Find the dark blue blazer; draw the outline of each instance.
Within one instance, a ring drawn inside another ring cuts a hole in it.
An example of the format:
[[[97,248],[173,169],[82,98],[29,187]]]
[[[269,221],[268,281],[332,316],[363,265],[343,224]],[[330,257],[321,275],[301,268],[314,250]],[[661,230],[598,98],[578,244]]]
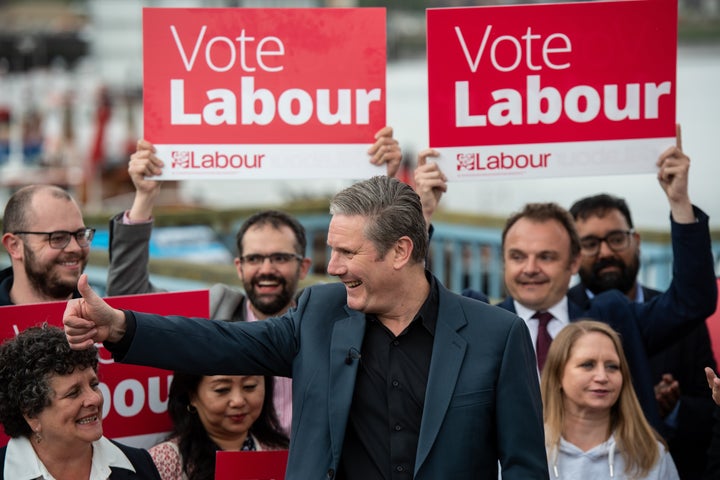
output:
[[[282,317],[256,322],[227,322],[126,312],[136,317],[136,330],[126,353],[107,343],[117,360],[200,374],[267,374],[293,377],[293,411],[287,479],[332,479],[338,470],[360,357],[347,362],[349,352],[361,349],[366,324],[365,314],[351,309],[346,305],[346,287],[339,282],[306,288],[295,307]],[[541,406],[534,354],[528,330],[522,319],[501,309],[454,294],[438,284],[439,292],[438,315],[416,455],[413,478],[418,480],[457,479],[496,479],[499,461],[505,480],[548,479]]]
[[[673,255],[673,278],[667,291],[642,304],[631,302],[618,290],[605,292],[595,297],[587,309],[568,299],[569,317],[571,321],[586,318],[602,321],[610,325],[620,334],[633,378],[633,384],[642,407],[650,423],[659,431],[663,428],[654,395],[654,383],[649,357],[672,345],[680,337],[686,335],[702,323],[716,308],[717,292],[707,215],[695,207],[697,222],[690,224],[678,224],[671,220],[671,232]],[[497,306],[515,313],[513,298],[507,298]],[[470,297],[472,292],[463,292]]]

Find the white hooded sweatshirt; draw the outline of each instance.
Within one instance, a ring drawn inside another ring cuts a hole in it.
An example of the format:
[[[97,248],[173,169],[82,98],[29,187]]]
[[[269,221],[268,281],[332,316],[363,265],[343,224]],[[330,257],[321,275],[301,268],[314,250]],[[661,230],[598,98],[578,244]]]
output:
[[[671,456],[662,444],[658,442],[660,457],[658,461],[648,474],[640,478],[633,479],[625,474],[625,463],[622,451],[619,450],[612,435],[607,441],[585,452],[561,437],[559,449],[553,449],[548,451],[548,465],[551,479],[568,480],[597,480],[604,479],[627,480],[679,480],[679,476]]]

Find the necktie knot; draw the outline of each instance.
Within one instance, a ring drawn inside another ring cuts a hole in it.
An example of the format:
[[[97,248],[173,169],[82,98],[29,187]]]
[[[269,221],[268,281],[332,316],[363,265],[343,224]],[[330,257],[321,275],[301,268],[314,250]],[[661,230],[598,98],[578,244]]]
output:
[[[533,315],[533,318],[537,318],[539,320],[539,324],[540,328],[546,328],[549,322],[554,318],[552,314],[546,311],[541,312],[540,310]]]
[[[547,328],[549,322],[554,318],[552,314],[546,311],[539,311],[534,314],[532,318],[537,318],[539,322],[536,343],[536,354],[538,367],[539,371],[542,371],[552,339]]]

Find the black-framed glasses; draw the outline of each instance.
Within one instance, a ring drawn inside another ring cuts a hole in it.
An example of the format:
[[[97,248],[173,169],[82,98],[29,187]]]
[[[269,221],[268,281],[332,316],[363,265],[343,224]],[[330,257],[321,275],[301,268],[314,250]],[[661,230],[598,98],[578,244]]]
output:
[[[269,259],[271,264],[276,265],[283,265],[295,260],[301,261],[303,258],[301,255],[293,253],[275,252],[266,255],[260,254],[250,254],[240,257],[241,262],[246,265],[257,266],[262,265],[266,259]]]
[[[617,230],[609,232],[605,237],[589,236],[580,239],[581,254],[588,256],[594,256],[598,254],[600,250],[601,243],[604,241],[613,252],[619,252],[629,247],[632,234],[633,236],[634,230]]]
[[[83,228],[74,232],[66,231],[41,232],[29,231],[17,231],[12,233],[16,235],[25,235],[29,234],[36,235],[47,235],[49,244],[51,248],[61,250],[65,248],[69,244],[72,237],[74,237],[80,247],[88,247],[93,239],[96,229],[92,228]]]

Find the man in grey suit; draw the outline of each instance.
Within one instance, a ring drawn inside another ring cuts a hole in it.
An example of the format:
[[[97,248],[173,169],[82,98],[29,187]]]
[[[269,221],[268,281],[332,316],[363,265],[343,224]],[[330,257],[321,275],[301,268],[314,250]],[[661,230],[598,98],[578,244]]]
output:
[[[73,348],[84,348],[103,340],[118,361],[168,368],[184,368],[200,373],[262,373],[293,376],[293,420],[287,479],[466,479],[497,478],[500,463],[504,480],[548,479],[539,391],[532,345],[525,322],[507,311],[448,292],[425,268],[428,239],[419,198],[410,186],[390,177],[374,177],[343,190],[332,199],[328,244],[332,251],[327,271],[342,282],[306,288],[296,307],[281,317],[253,323],[232,323],[152,315],[112,309],[88,288],[84,276],[77,285],[84,298],[69,302],[64,317],[66,335]]]

